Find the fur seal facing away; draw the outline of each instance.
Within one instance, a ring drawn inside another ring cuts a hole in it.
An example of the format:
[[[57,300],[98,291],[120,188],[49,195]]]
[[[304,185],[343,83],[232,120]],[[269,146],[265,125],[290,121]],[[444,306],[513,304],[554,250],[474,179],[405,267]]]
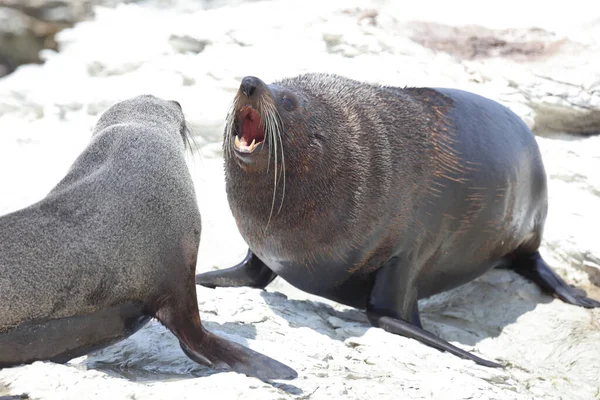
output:
[[[550,269],[538,252],[547,211],[546,175],[536,140],[525,124],[510,109],[483,97],[455,89],[379,87],[332,75],[308,74],[267,85],[256,77],[245,77],[233,103],[224,134],[224,147],[227,197],[239,230],[250,249],[246,259],[235,267],[196,275],[196,283],[206,286],[248,286],[264,288],[278,275],[301,290],[365,310],[371,324],[487,366],[500,366],[458,348],[422,329],[417,300],[463,285],[495,267],[508,267],[538,284],[545,291],[569,303],[585,307],[600,307],[600,303],[571,288]]]
[[[41,360],[64,362],[124,339],[142,327],[151,317],[155,317],[177,337],[184,352],[194,361],[215,368],[225,368],[262,379],[289,379],[297,376],[294,370],[270,358],[212,334],[203,328],[199,315],[194,277],[201,230],[201,221],[192,180],[185,162],[185,148],[190,139],[184,116],[179,103],[144,95],[115,104],[102,115],[94,129],[92,140],[61,181],[43,200],[19,211],[0,217],[0,368]]]

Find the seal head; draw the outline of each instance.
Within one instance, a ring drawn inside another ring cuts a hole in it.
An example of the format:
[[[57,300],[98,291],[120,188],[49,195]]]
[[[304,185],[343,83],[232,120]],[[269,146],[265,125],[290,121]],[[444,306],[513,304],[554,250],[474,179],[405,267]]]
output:
[[[268,174],[272,186],[269,190],[272,194],[271,208],[275,208],[275,199],[279,190],[280,201],[277,207],[281,207],[286,184],[285,175],[292,172],[293,166],[306,164],[309,160],[308,155],[318,149],[318,134],[309,138],[305,133],[312,131],[303,126],[306,122],[306,100],[301,94],[276,85],[267,85],[255,76],[244,78],[227,119],[225,132],[224,149],[226,156],[237,164],[245,173],[252,174],[260,172]],[[269,207],[269,215],[273,213]],[[284,151],[284,146],[289,148]]]

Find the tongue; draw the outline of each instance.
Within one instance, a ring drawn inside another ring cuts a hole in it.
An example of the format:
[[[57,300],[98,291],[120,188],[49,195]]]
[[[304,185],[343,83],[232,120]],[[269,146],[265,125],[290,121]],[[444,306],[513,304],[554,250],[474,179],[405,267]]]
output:
[[[253,119],[250,115],[243,119],[242,130],[242,134],[240,142],[247,146],[251,144],[254,139],[256,142],[260,142],[265,138],[260,128],[260,119]]]

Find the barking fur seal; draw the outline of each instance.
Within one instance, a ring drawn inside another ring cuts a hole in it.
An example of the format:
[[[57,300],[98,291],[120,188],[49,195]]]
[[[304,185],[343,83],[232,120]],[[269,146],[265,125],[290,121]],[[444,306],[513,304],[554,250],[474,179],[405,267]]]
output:
[[[421,327],[417,300],[457,287],[496,267],[508,267],[538,284],[544,290],[568,303],[586,307],[600,307],[600,303],[571,288],[550,269],[538,253],[547,211],[546,174],[535,138],[525,124],[510,109],[483,97],[455,89],[381,87],[331,75],[309,74],[267,85],[256,77],[245,77],[235,98],[223,137],[228,201],[240,232],[250,249],[245,260],[236,267],[197,275],[196,282],[207,287],[244,285],[263,288],[278,275],[301,290],[365,310],[371,324],[487,366],[499,366],[447,343]]]

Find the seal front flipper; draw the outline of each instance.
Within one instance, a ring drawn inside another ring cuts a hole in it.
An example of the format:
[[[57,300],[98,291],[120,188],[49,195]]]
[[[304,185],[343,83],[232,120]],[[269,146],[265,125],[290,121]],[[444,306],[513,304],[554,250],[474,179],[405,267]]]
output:
[[[559,277],[547,264],[542,258],[538,251],[533,254],[533,255],[515,260],[509,267],[511,269],[535,283],[545,292],[558,298],[567,303],[587,308],[600,308],[600,302],[587,297],[581,289],[577,289],[570,286]]]
[[[489,367],[502,367],[499,364],[485,360],[455,346],[427,331],[422,328],[419,315],[416,289],[413,283],[415,268],[409,268],[401,263],[399,258],[394,257],[386,262],[376,273],[367,307],[367,317],[372,324],[389,332],[417,340],[436,349],[448,352],[462,358],[471,360],[481,365]]]
[[[246,286],[263,289],[278,276],[268,267],[249,249],[248,254],[242,262],[233,267],[221,270],[207,272],[196,275],[196,284],[211,288],[220,287],[235,287]]]

